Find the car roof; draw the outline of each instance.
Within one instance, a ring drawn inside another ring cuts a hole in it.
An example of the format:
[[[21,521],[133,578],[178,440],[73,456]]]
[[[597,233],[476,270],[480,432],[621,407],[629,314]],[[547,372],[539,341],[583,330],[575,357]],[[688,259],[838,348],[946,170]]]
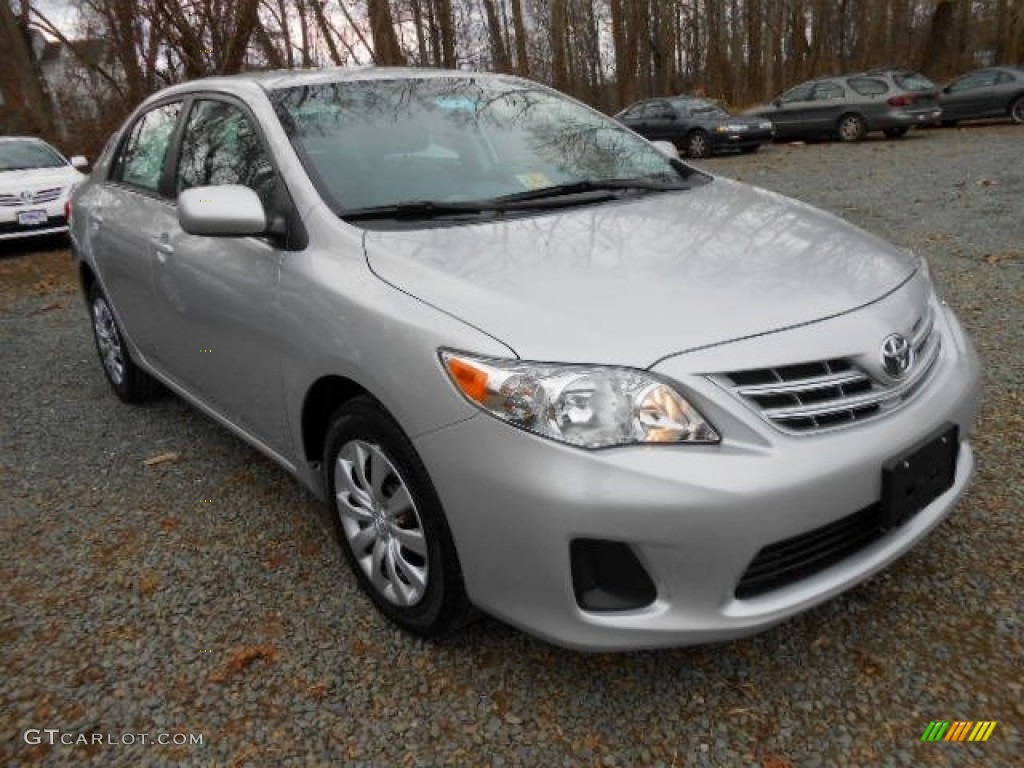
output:
[[[285,69],[253,71],[229,75],[217,75],[193,80],[173,86],[162,93],[182,92],[212,88],[232,88],[249,84],[256,85],[265,90],[342,81],[359,81],[403,79],[436,79],[458,77],[497,79],[515,79],[507,75],[469,71],[403,67],[384,67],[368,65],[352,67],[331,67],[300,69]]]

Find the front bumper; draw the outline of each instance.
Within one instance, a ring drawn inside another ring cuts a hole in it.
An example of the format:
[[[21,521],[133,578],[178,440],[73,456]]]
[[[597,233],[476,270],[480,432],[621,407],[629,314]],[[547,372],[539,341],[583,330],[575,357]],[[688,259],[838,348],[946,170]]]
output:
[[[68,224],[64,214],[64,204],[67,197],[66,193],[55,201],[43,204],[33,204],[17,207],[0,207],[0,241],[66,233],[68,229]],[[41,211],[46,213],[46,221],[38,224],[24,225],[19,223],[19,213]]]
[[[710,132],[712,146],[716,149],[740,148],[760,145],[771,141],[773,137],[773,130],[768,130],[757,129],[737,132]]]
[[[881,496],[881,465],[945,422],[957,423],[966,439],[977,414],[980,392],[978,359],[951,312],[944,310],[940,319],[945,344],[934,374],[914,399],[886,418],[815,436],[786,436],[740,410],[730,396],[709,386],[697,394],[705,413],[732,411],[743,429],[722,429],[726,440],[718,446],[633,447],[587,452],[535,437],[482,414],[414,441],[444,504],[471,599],[489,613],[559,645],[588,650],[616,650],[710,642],[754,633],[808,609],[868,578],[907,551],[948,515],[968,483],[975,462],[967,440],[961,442],[954,486],[908,521],[836,564],[790,585],[745,600],[735,597],[736,585],[758,551],[767,545],[816,529],[872,504]],[[571,576],[569,543],[580,538],[628,543],[654,582],[657,597],[643,609],[615,612],[585,611],[578,605]]]

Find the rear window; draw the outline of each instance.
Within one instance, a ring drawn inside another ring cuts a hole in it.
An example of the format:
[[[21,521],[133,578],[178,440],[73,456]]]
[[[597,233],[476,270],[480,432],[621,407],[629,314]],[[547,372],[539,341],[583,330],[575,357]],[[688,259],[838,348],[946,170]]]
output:
[[[847,83],[854,91],[863,96],[875,96],[885,94],[888,90],[888,85],[882,80],[877,78],[861,77],[848,79]]]
[[[936,88],[935,84],[928,78],[920,73],[912,72],[895,73],[893,78],[897,85],[904,90],[912,92],[933,90]]]

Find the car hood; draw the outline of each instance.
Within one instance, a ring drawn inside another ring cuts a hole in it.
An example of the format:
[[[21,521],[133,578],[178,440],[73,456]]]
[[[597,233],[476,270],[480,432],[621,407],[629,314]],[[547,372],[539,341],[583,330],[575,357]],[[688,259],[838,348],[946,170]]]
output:
[[[82,180],[86,177],[71,166],[61,166],[56,168],[35,169],[0,171],[0,192],[7,193],[19,193],[25,190],[34,190],[57,186],[69,186]]]
[[[503,221],[400,231],[367,230],[364,244],[369,265],[380,278],[501,340],[525,360],[588,362],[647,367],[665,356],[807,323],[853,310],[886,295],[907,280],[915,268],[909,255],[831,215],[781,196],[721,178],[693,189]]]

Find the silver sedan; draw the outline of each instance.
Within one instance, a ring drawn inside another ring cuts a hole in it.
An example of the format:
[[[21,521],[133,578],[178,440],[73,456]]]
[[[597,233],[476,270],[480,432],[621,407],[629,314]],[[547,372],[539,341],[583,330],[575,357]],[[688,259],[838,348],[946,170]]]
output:
[[[330,506],[344,553],[365,593],[388,618],[421,637],[450,632],[479,609],[558,644],[585,649],[624,649],[715,641],[759,631],[828,599],[886,567],[942,522],[966,487],[975,464],[968,440],[979,405],[979,360],[951,309],[937,296],[925,261],[819,210],[695,169],[583,105],[540,85],[507,76],[382,69],[253,74],[181,84],[147,99],[112,140],[71,206],[73,245],[104,371],[119,398],[137,403],[164,385],[282,465]]]

